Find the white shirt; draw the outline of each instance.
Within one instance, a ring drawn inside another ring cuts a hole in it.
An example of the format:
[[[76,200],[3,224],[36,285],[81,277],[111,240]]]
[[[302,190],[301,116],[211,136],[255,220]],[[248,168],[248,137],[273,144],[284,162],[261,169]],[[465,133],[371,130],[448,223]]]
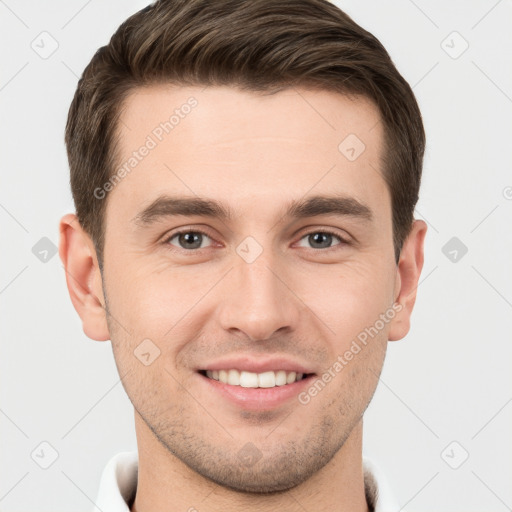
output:
[[[97,498],[93,512],[129,512],[136,493],[138,468],[138,454],[136,450],[131,452],[121,452],[110,459],[103,471]],[[384,476],[379,468],[367,457],[363,456],[363,463],[366,498],[371,511],[378,512],[397,512],[401,510],[394,498]]]

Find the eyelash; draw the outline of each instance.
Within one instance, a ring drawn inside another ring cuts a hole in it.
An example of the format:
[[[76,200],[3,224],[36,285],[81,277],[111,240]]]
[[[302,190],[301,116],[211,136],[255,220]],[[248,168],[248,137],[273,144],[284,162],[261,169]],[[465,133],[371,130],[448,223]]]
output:
[[[325,229],[315,229],[301,236],[300,240],[312,234],[322,233],[325,234],[330,235],[338,239],[340,243],[330,247],[323,249],[319,249],[311,248],[312,251],[320,251],[327,252],[331,250],[335,250],[336,246],[350,245],[350,243],[335,232]],[[213,237],[208,233],[200,229],[185,229],[174,233],[164,239],[164,243],[167,247],[171,245],[170,240],[182,234],[190,233],[194,233],[204,235],[213,240]],[[184,249],[180,247],[172,246],[172,250],[176,250],[181,251],[187,253],[193,253],[198,251],[202,249]]]

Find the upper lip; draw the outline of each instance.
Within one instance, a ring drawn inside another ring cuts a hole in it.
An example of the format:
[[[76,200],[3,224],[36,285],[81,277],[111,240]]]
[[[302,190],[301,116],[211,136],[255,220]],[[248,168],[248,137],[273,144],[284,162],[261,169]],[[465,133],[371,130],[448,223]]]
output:
[[[246,371],[254,373],[262,373],[268,371],[276,371],[283,370],[289,372],[295,371],[297,373],[315,373],[305,365],[285,357],[273,357],[240,356],[221,359],[206,364],[197,370],[223,370],[236,369],[240,371]]]

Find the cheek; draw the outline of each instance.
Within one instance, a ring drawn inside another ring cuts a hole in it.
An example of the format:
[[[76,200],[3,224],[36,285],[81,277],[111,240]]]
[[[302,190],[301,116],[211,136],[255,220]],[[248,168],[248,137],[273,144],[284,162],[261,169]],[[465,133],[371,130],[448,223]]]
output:
[[[183,268],[170,268],[169,264],[163,265],[150,265],[146,262],[134,262],[121,265],[110,273],[110,278],[107,282],[108,295],[113,298],[109,302],[113,315],[130,326],[129,331],[135,331],[146,336],[155,335],[161,336],[185,315],[201,298],[210,286],[217,274],[207,275],[200,277],[199,272],[195,275]],[[123,270],[123,275],[118,271],[122,266]]]
[[[376,262],[353,261],[343,265],[318,267],[317,271],[306,278],[301,276],[300,280],[295,281],[296,289],[303,291],[297,293],[325,325],[330,328],[330,332],[337,346],[341,349],[367,327],[374,324],[381,314],[393,304],[388,300],[392,296],[393,276],[389,269],[385,269]]]

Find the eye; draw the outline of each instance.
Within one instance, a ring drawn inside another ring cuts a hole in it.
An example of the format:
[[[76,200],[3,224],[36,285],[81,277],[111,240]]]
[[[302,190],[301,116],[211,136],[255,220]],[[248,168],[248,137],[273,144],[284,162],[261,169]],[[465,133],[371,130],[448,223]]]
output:
[[[173,234],[166,239],[166,243],[176,246],[181,249],[187,250],[191,250],[204,248],[203,243],[205,238],[212,240],[211,239],[208,234],[202,231],[198,230],[184,230]],[[178,245],[172,243],[172,240],[177,238]]]
[[[211,241],[212,239],[206,232],[196,229],[188,229],[174,233],[165,239],[165,243],[186,251],[202,249],[206,247],[207,239]],[[337,245],[347,245],[350,243],[334,232],[327,230],[315,230],[303,236],[300,241],[306,239],[306,243],[311,244],[310,248],[317,249],[329,249]],[[339,241],[333,244],[333,239]],[[301,242],[300,246],[305,247]]]
[[[349,243],[335,233],[331,231],[323,230],[317,230],[309,233],[303,236],[300,240],[306,239],[307,243],[311,244],[313,249],[328,249],[335,245],[347,244]],[[338,243],[332,244],[333,238],[334,238],[340,241]],[[304,247],[303,245],[300,246]]]

